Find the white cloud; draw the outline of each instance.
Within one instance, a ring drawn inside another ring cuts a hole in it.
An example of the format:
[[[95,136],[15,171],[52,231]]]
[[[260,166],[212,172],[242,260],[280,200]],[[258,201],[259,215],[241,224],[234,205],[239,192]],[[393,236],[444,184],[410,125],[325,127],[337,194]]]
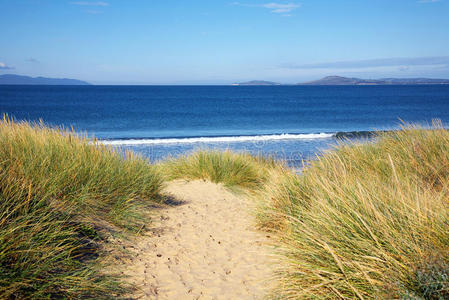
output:
[[[263,4],[261,5],[262,7],[270,9],[272,13],[288,13],[300,7],[300,5],[299,4],[291,3],[286,4],[274,3],[266,3],[268,4]]]
[[[281,14],[285,16],[291,16],[287,13],[289,13],[298,8],[302,6],[301,5],[296,3],[278,3],[274,2],[262,4],[248,4],[237,2],[233,2],[232,5],[242,6],[249,7],[257,7],[269,9],[272,13]]]
[[[5,63],[1,62],[0,63],[0,70],[4,70],[13,69],[13,68],[6,65]]]
[[[91,1],[75,1],[70,3],[74,5],[89,6],[108,6],[109,4],[108,2],[100,1],[93,2]]]
[[[350,69],[367,68],[390,67],[397,67],[424,66],[440,66],[449,64],[449,56],[435,56],[433,57],[422,57],[394,58],[372,59],[363,60],[347,61],[342,61],[321,63],[299,64],[285,64],[281,65],[282,68],[293,69]]]

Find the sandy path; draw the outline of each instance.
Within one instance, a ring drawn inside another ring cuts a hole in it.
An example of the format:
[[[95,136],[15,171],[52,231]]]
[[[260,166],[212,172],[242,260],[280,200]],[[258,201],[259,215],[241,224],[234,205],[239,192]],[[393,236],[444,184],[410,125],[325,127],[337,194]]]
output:
[[[135,297],[144,299],[262,299],[270,285],[271,270],[269,255],[270,251],[266,245],[268,238],[265,234],[255,231],[254,219],[249,213],[248,200],[231,193],[221,186],[212,183],[200,181],[185,182],[176,181],[169,184],[166,190],[176,200],[184,203],[160,210],[160,222],[153,224],[152,233],[137,241],[134,246],[136,253],[135,258],[127,265],[125,273],[139,288]]]

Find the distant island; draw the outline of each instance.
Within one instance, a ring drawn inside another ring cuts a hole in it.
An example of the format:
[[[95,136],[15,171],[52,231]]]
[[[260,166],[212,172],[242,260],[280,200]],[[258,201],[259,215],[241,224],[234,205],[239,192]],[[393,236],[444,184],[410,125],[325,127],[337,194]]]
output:
[[[298,85],[414,85],[437,84],[449,84],[449,79],[441,79],[419,78],[393,78],[371,79],[350,78],[338,76],[328,76],[318,80],[302,83],[298,83]]]
[[[371,80],[355,78],[351,78],[336,76],[328,76],[321,79],[303,83],[298,83],[298,85],[372,85],[385,84],[385,83],[378,80]]]
[[[62,78],[56,78],[36,77],[32,77],[19,75],[9,74],[0,75],[0,85],[90,85],[90,83],[83,81],[74,79]]]
[[[252,81],[237,83],[232,84],[232,85],[241,86],[268,86],[277,85],[281,85],[280,83],[268,81],[258,80],[254,80]]]
[[[336,76],[328,76],[321,79],[302,83],[298,83],[298,85],[403,85],[426,84],[449,84],[449,79],[442,79],[420,78],[392,78],[370,79],[350,78],[346,77]]]
[[[237,86],[263,86],[286,85],[412,85],[449,84],[449,79],[442,79],[420,78],[392,78],[370,79],[351,78],[347,77],[337,76],[328,76],[321,79],[312,81],[294,84],[283,84],[275,82],[270,81],[256,80],[245,82],[231,84]]]

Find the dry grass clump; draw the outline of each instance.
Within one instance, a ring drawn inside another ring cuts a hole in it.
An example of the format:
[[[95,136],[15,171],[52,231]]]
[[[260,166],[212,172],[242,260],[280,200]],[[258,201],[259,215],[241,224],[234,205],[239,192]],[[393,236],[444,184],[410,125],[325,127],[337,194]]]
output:
[[[137,208],[156,199],[163,183],[162,175],[146,161],[130,153],[122,154],[108,147],[94,144],[87,137],[77,137],[71,132],[46,127],[42,124],[17,123],[5,117],[0,122],[0,298],[80,298],[84,297],[107,298],[120,292],[122,287],[114,277],[102,275],[99,257],[102,243],[101,224],[108,223],[120,228],[138,231],[145,222]]]
[[[400,131],[382,135],[377,143],[342,145],[337,149],[329,152],[312,162],[301,175],[283,174],[279,182],[267,185],[264,197],[269,200],[267,213],[259,218],[265,228],[278,230],[280,238],[280,252],[284,258],[284,265],[279,274],[280,284],[274,298],[288,299],[449,299],[449,133],[438,124],[434,124],[433,130],[423,130],[413,126],[409,126]]]
[[[197,151],[195,153],[166,161],[162,164],[162,168],[171,180],[179,178],[194,180],[192,179],[201,179],[208,180],[215,183],[221,183],[230,188],[243,188],[249,190],[256,190],[261,188],[265,183],[268,177],[268,169],[275,166],[274,160],[251,156],[252,155],[245,153],[235,153],[228,151]]]

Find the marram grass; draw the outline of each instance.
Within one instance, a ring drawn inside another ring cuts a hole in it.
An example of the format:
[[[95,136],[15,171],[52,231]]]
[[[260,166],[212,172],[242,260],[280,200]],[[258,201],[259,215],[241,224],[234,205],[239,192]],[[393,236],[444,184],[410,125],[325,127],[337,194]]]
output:
[[[279,252],[282,258],[282,266],[278,273],[279,285],[273,297],[279,299],[449,299],[449,132],[436,123],[433,130],[423,130],[409,125],[400,131],[382,135],[376,143],[342,145],[318,158],[299,175],[294,175],[288,172],[277,174],[258,197],[265,207],[259,219],[262,227],[279,232]]]
[[[173,159],[168,160],[162,163],[161,167],[170,179],[176,179],[181,178],[190,180],[199,179],[208,180],[215,183],[221,183],[230,188],[246,189],[251,191],[262,188],[268,177],[268,170],[274,167],[275,163],[273,160],[265,158],[252,156],[246,153],[234,153],[230,151],[206,151],[198,151],[192,154]]]
[[[138,231],[146,221],[138,211],[139,206],[156,201],[163,184],[163,178],[157,170],[146,161],[130,153],[120,153],[108,147],[100,145],[89,139],[61,129],[50,129],[42,124],[18,123],[5,117],[0,122],[0,298],[18,299],[27,298],[109,298],[120,293],[123,287],[117,277],[100,273],[102,237],[100,233],[102,224],[108,223],[117,227]]]
[[[165,178],[204,179],[230,187],[249,190],[252,197],[261,204],[258,216],[260,227],[275,232],[282,264],[277,274],[279,284],[272,297],[279,299],[448,299],[449,293],[449,133],[437,123],[431,131],[407,125],[402,131],[381,134],[376,143],[342,145],[308,164],[300,175],[275,161],[232,152],[202,151],[162,163],[156,167],[131,153],[122,153],[67,131],[47,128],[41,124],[15,123],[6,118],[0,122],[0,298],[109,298],[118,296],[124,290],[119,278],[101,273],[101,224],[105,222],[131,230],[139,230],[145,222],[139,212],[141,205],[157,199]]]

